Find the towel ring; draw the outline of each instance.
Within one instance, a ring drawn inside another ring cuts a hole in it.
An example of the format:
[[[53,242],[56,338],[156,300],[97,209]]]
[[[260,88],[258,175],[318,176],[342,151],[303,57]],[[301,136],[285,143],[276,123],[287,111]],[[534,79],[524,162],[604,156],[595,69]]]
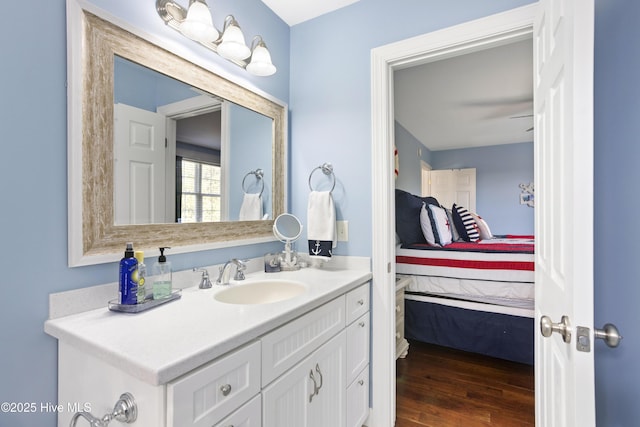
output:
[[[335,174],[333,172],[333,166],[329,163],[325,163],[317,167],[312,170],[309,176],[308,182],[310,190],[314,191],[312,187],[311,182],[312,177],[316,170],[322,170],[323,173],[328,176],[331,176],[333,181],[332,186],[330,192],[334,190],[336,182]]]
[[[247,188],[245,188],[245,182],[248,176],[253,175],[254,175],[257,181],[260,181],[261,185],[261,189],[259,193],[260,197],[261,196],[264,190],[264,182],[263,177],[264,173],[262,169],[256,169],[255,171],[251,171],[246,174],[243,179],[242,184],[242,188],[244,193],[247,194]]]

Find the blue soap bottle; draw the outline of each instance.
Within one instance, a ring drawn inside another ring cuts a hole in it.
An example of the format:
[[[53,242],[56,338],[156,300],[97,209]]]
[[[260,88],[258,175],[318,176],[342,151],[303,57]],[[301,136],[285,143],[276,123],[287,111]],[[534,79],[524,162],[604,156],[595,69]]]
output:
[[[137,284],[135,275],[138,266],[138,262],[134,255],[133,244],[128,242],[124,253],[124,257],[121,259],[119,269],[119,298],[120,304],[127,305],[132,305],[137,304]]]

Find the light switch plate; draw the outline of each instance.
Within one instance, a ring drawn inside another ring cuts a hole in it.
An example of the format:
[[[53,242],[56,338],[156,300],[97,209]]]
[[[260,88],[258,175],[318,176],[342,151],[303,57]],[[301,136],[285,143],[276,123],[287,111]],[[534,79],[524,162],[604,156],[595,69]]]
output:
[[[336,222],[337,234],[337,240],[340,241],[348,241],[348,221],[344,220],[342,221],[338,221]]]

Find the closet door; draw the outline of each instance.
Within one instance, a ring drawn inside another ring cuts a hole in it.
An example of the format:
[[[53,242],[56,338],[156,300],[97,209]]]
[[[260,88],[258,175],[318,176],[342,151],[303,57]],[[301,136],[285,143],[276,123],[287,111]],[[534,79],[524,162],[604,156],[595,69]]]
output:
[[[469,210],[475,212],[476,210],[476,168],[435,170],[430,171],[430,195],[436,198],[443,207],[450,208],[455,203],[465,207]]]

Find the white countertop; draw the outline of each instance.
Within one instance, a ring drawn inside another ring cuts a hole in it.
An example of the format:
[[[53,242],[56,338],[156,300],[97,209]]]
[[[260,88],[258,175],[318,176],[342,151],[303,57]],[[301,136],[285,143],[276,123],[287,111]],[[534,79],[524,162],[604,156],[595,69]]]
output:
[[[268,273],[260,272],[247,274],[245,281],[238,282],[232,281],[231,287],[254,281],[279,279],[299,281],[308,285],[308,291],[289,300],[259,305],[240,305],[223,303],[214,299],[215,293],[227,288],[214,285],[212,289],[202,290],[196,286],[183,289],[181,298],[147,311],[135,314],[112,312],[105,307],[46,321],[45,332],[62,341],[118,367],[125,367],[128,373],[153,385],[164,384],[232,350],[370,280],[371,274],[369,269],[344,267],[328,265],[321,269],[307,268],[290,272]]]

